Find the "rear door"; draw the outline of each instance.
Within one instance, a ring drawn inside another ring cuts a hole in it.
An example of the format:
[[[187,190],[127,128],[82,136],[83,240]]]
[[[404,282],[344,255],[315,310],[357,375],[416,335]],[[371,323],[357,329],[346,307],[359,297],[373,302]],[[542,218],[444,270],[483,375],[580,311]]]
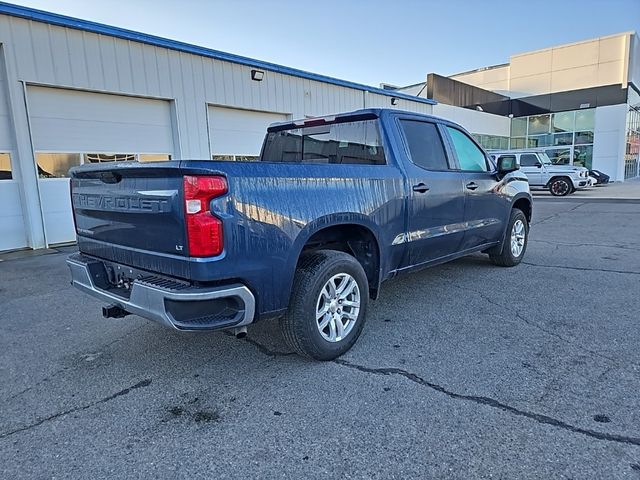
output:
[[[404,168],[409,186],[408,228],[404,240],[407,244],[408,258],[405,266],[417,265],[443,258],[457,251],[463,238],[464,196],[461,174],[457,172],[447,155],[442,136],[437,123],[409,117],[398,119],[405,152]]]
[[[494,166],[485,153],[471,137],[464,131],[453,126],[446,126],[445,129],[450,147],[457,160],[463,179],[465,197],[464,220],[464,227],[465,233],[460,250],[464,250],[500,240],[503,231],[509,204],[508,196],[501,194],[502,183],[498,181]]]

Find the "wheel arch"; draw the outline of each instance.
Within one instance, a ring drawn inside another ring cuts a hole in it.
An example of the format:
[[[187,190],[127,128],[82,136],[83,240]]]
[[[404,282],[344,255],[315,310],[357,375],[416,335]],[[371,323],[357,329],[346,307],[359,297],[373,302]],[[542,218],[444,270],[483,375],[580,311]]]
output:
[[[383,277],[382,272],[383,262],[379,236],[377,226],[364,216],[345,215],[329,216],[320,218],[309,224],[301,231],[296,240],[288,263],[294,271],[303,255],[314,250],[327,249],[332,249],[349,253],[361,264],[367,276],[369,284],[369,297],[376,299],[379,292],[379,286]]]

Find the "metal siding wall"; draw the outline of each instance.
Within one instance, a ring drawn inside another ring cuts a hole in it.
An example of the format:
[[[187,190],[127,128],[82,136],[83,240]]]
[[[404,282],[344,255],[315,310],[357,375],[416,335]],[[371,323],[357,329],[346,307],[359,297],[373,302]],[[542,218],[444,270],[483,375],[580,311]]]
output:
[[[7,96],[7,91],[6,70],[4,64],[4,59],[0,57],[0,152],[14,151],[14,137],[12,133],[11,119],[10,114],[9,104]],[[4,54],[1,46],[0,45],[0,55]],[[2,24],[0,22],[0,28],[2,28]]]
[[[342,112],[367,107],[390,107],[390,97],[295,76],[266,71],[262,82],[251,81],[250,72],[252,67],[132,41],[0,14],[0,41],[5,47],[9,61],[12,86],[10,113],[15,119],[18,142],[14,159],[31,178],[21,180],[22,201],[29,226],[30,246],[43,247],[43,228],[27,122],[20,82],[99,92],[174,100],[171,108],[174,144],[174,158],[209,158],[207,105],[217,105],[288,114],[293,118]],[[401,99],[396,107],[431,114],[431,105]],[[3,121],[0,113],[0,127]]]

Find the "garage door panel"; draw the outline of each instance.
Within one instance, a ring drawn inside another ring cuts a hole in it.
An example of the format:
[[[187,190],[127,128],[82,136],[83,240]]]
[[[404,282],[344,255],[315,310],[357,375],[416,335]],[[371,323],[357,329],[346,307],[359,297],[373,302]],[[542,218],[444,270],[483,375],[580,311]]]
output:
[[[69,152],[102,152],[125,153],[152,152],[173,153],[173,145],[171,139],[171,127],[161,128],[151,125],[142,125],[120,124],[91,120],[66,120],[63,125],[51,125],[51,119],[40,119],[31,117],[31,121],[36,151]],[[96,138],[96,132],[99,132],[99,138]]]
[[[80,154],[103,153],[136,154],[161,153],[174,154],[170,101],[166,101],[36,86],[27,86],[30,123],[36,155],[44,162],[45,156],[56,157],[55,163],[41,168],[50,174],[64,176],[69,165],[80,163]],[[43,178],[38,181],[47,243],[54,244],[75,241],[75,234],[69,192],[69,180],[65,178]],[[65,164],[61,157],[76,159]]]
[[[280,113],[246,110],[221,107],[209,106],[209,131],[212,155],[259,155],[267,128],[271,123],[287,121],[290,115]]]
[[[23,248],[27,246],[27,241],[24,220],[20,207],[20,199],[18,182],[4,180],[0,182],[0,205],[4,206],[0,211],[0,251]]]
[[[132,152],[147,151],[173,153],[173,143],[170,102],[167,101],[42,87],[28,86],[29,111],[35,149],[39,151],[75,151]]]

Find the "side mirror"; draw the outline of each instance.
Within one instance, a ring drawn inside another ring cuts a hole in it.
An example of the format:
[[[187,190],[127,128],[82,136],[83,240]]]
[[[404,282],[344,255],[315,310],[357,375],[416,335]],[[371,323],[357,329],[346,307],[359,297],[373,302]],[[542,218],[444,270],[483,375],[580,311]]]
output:
[[[542,163],[538,162],[534,165],[538,168],[541,168],[542,167]]]
[[[518,170],[520,166],[517,161],[515,156],[503,156],[498,158],[497,165],[498,173],[501,175],[505,175],[511,172]]]

